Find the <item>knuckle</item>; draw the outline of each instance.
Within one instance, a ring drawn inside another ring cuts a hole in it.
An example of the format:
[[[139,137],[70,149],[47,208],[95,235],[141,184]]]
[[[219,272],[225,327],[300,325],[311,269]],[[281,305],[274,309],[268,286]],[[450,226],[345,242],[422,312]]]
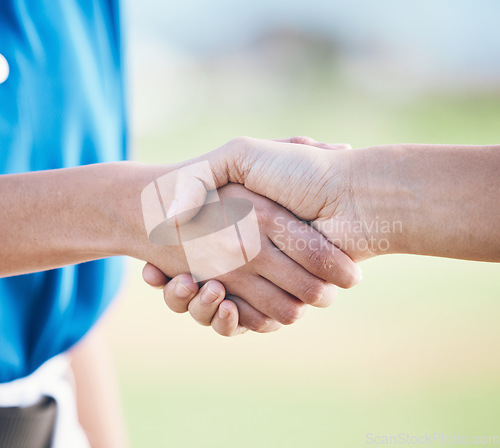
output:
[[[242,250],[239,241],[227,241],[225,244],[222,252],[224,253],[224,257],[229,260],[233,260],[238,259],[242,256]]]
[[[284,325],[290,325],[294,323],[302,317],[305,311],[305,304],[301,304],[297,303],[287,307],[281,314],[280,319],[279,317],[278,322]]]
[[[231,262],[235,265],[239,265],[239,261],[242,256],[242,248],[240,243],[238,239],[231,238],[217,237],[217,241],[218,247],[216,252],[210,252],[211,259],[207,258],[206,261],[208,263],[212,263],[216,265],[224,261],[227,266]],[[214,279],[220,282],[224,282],[223,274],[219,276]]]
[[[340,287],[344,289],[349,289],[356,285],[357,284],[357,280],[353,277],[348,275],[340,279],[339,284]]]
[[[248,241],[245,241],[244,248],[246,258],[247,258],[248,262],[247,264],[258,258],[261,253],[263,248],[263,244],[260,238],[258,237],[254,239],[248,237]],[[259,259],[260,262],[262,260],[262,256]]]
[[[332,276],[336,277],[335,283],[340,286],[345,287],[336,281],[342,282],[342,284],[348,280],[345,270],[341,267],[335,257],[335,254],[319,249],[321,250],[312,250],[307,253],[306,257],[312,272],[324,279],[331,280]]]
[[[328,256],[323,253],[319,250],[310,250],[307,254],[307,259],[310,265],[315,268],[319,270],[331,267],[332,263]]]
[[[239,136],[230,140],[228,144],[232,147],[242,148],[246,148],[250,146],[252,139],[252,138],[245,136]]]
[[[358,284],[360,280],[360,276],[359,271],[352,271],[354,272],[344,270],[343,272],[344,274],[341,280],[342,284],[338,286],[340,286],[345,289],[349,289]]]
[[[340,265],[336,265],[335,274],[336,272],[335,284],[340,287],[344,289],[348,289],[354,286],[358,283],[358,278],[357,274],[355,274],[354,270],[348,269]]]
[[[325,291],[325,282],[319,280],[312,281],[305,285],[303,290],[301,299],[304,302],[311,305],[316,306],[321,303],[324,297]]]
[[[291,143],[300,144],[307,144],[308,140],[310,140],[308,137],[304,136],[295,136],[290,139]]]
[[[315,306],[319,307],[324,308],[328,307],[333,303],[337,296],[337,288],[334,284],[326,283],[324,287],[323,296],[321,301],[315,304]]]
[[[270,204],[266,202],[265,204],[259,204],[258,208],[256,209],[259,223],[262,228],[266,229],[270,229],[274,227],[276,223],[275,224],[276,218],[276,205],[273,203]]]
[[[337,259],[335,253],[328,253],[328,251],[318,250],[310,250],[306,255],[311,272],[315,272],[323,278],[333,282],[338,286],[345,289],[348,289],[354,286],[359,282],[358,273],[354,268],[351,268]]]
[[[249,323],[248,328],[253,331],[260,333],[264,333],[267,332],[272,325],[274,321],[270,318],[266,316],[262,316],[260,317],[256,317],[252,319]]]

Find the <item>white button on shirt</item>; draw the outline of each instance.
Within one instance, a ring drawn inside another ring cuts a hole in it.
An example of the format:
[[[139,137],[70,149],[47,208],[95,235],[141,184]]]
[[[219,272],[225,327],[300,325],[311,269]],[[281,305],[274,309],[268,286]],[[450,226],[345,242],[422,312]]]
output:
[[[0,55],[0,84],[1,84],[8,78],[9,74],[9,65],[5,57],[1,54]]]

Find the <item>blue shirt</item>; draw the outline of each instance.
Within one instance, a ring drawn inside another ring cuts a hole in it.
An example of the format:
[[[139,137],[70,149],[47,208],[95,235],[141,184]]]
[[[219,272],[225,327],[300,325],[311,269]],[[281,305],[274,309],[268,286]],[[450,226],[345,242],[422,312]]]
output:
[[[123,87],[118,0],[3,0],[0,9],[0,52],[7,60],[10,70],[8,78],[0,86],[0,174],[59,168],[125,159],[126,153],[126,126]],[[70,348],[86,333],[104,311],[116,292],[120,280],[121,260],[116,258],[96,261],[45,272],[0,279],[0,383],[28,375],[48,359]],[[17,224],[4,221],[0,210],[0,228]]]

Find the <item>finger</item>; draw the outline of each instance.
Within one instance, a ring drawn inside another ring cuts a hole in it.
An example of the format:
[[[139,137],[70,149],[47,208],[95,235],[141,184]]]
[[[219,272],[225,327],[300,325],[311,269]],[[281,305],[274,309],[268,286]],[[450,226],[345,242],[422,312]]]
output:
[[[192,276],[188,274],[181,274],[167,284],[164,289],[164,300],[167,306],[173,311],[179,313],[187,312],[189,303],[198,292],[199,287],[197,283],[194,282]]]
[[[248,329],[238,324],[239,316],[238,309],[235,303],[230,300],[223,300],[213,318],[211,322],[212,328],[219,334],[223,336],[234,336],[245,333]]]
[[[188,223],[199,211],[205,202],[208,191],[216,189],[215,179],[209,162],[205,160],[183,166],[176,171],[175,192],[175,196],[167,212],[167,222],[174,226],[178,226]]]
[[[277,248],[294,260],[312,274],[328,282],[344,288],[350,288],[361,281],[361,269],[346,254],[331,243],[319,232],[287,211],[283,209],[268,226],[267,234]]]
[[[284,325],[288,325],[293,323],[301,317],[302,317],[306,310],[306,306],[303,301],[298,299],[260,275],[244,276],[240,280],[237,289],[233,287],[236,294],[260,314],[257,315],[253,312],[253,316],[259,319],[263,316]],[[241,320],[244,316],[240,311],[240,323],[246,326]],[[260,322],[260,324],[267,325],[267,322]],[[274,265],[273,270],[276,270]]]
[[[227,295],[226,299],[233,302],[237,307],[239,318],[239,324],[244,327],[255,332],[264,333],[276,331],[281,328],[281,324],[260,312],[258,311],[245,300],[237,296],[231,295]]]
[[[238,167],[234,165],[238,159],[237,154],[230,149],[241,149],[248,145],[247,138],[235,139],[226,146],[225,151],[220,152],[217,158],[213,161],[212,165],[206,160],[188,163],[176,170],[175,191],[174,197],[167,210],[167,222],[172,226],[179,226],[187,223],[197,214],[205,202],[208,191],[213,190],[226,184],[233,177],[239,177],[240,184],[244,180],[239,173]],[[307,137],[294,137],[287,139],[279,139],[274,141],[286,143],[294,143],[303,145],[314,146],[325,149],[346,149],[351,147],[345,144],[328,144],[319,142]]]
[[[209,326],[212,320],[216,314],[219,306],[225,297],[225,290],[223,285],[219,282],[214,280],[210,280],[200,289],[198,294],[189,302],[188,307],[189,312],[195,321],[202,325]]]
[[[162,271],[155,266],[147,262],[143,269],[142,274],[144,281],[151,286],[159,288],[163,288],[167,283],[169,279]]]
[[[262,262],[263,264],[262,269],[259,269],[260,275],[265,278],[270,282],[288,293],[293,297],[307,304],[317,307],[327,307],[331,305],[337,296],[337,289],[335,285],[313,275],[303,267],[277,248],[273,247],[269,252],[270,256],[266,257]],[[272,268],[280,265],[280,269]],[[276,319],[284,324],[279,318]],[[261,310],[268,314],[266,310]]]
[[[303,145],[316,147],[324,149],[333,150],[343,150],[352,149],[352,145],[345,143],[329,143],[319,142],[309,137],[303,136],[295,136],[297,137],[275,139],[271,139],[272,141],[286,143],[302,144]]]

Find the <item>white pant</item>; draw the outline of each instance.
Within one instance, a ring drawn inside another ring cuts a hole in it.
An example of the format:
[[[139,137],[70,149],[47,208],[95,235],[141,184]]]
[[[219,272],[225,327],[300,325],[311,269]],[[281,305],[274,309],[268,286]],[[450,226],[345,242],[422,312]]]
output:
[[[27,407],[35,404],[44,396],[53,397],[57,404],[57,409],[53,440],[51,448],[91,448],[84,432],[79,423],[77,412],[74,388],[72,382],[72,374],[67,357],[63,354],[47,361],[34,372],[28,376],[6,383],[0,383],[0,407]]]

